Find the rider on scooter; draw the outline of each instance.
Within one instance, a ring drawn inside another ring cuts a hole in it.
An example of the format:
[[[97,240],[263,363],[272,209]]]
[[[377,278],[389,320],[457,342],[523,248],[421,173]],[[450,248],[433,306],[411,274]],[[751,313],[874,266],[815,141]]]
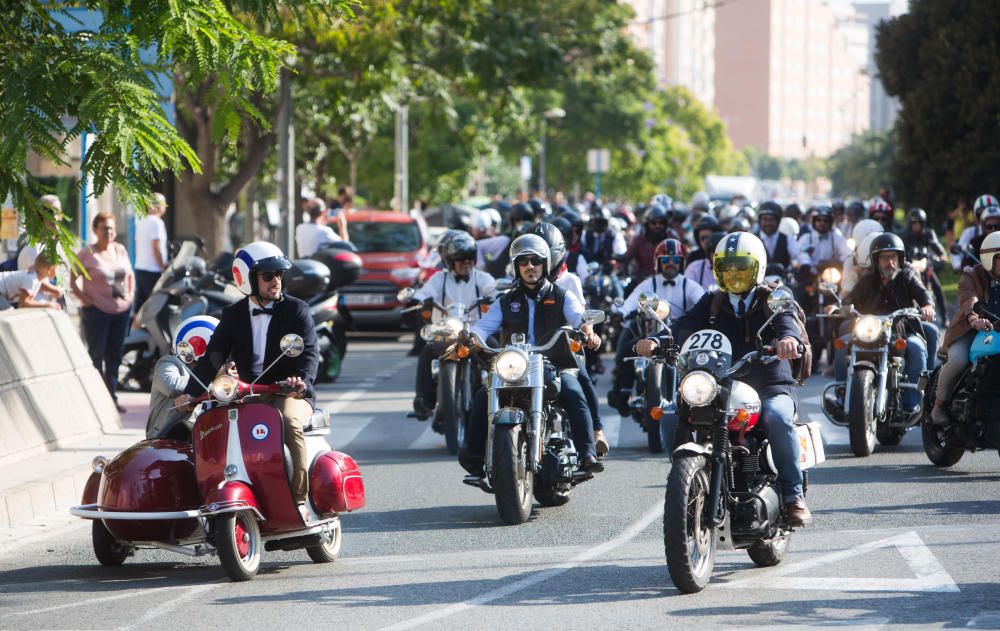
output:
[[[682,344],[692,334],[707,327],[725,334],[732,344],[734,358],[756,350],[754,336],[769,316],[765,300],[758,299],[758,291],[764,278],[767,261],[766,251],[758,237],[748,233],[732,233],[725,236],[715,249],[713,270],[719,289],[707,293],[682,317],[674,321],[672,331],[677,344]],[[792,313],[784,313],[777,316],[763,333],[764,343],[773,345],[779,361],[755,367],[743,380],[760,394],[761,402],[761,421],[767,429],[781,486],[787,522],[793,528],[811,523],[811,514],[804,500],[802,472],[800,466],[800,448],[793,423],[796,405],[792,389],[795,381],[789,360],[799,359],[800,329]],[[649,358],[661,343],[661,339],[647,338],[636,343],[636,352]],[[678,348],[673,344],[667,348],[667,358],[676,360]]]
[[[281,412],[284,422],[284,441],[290,452],[292,464],[291,486],[292,494],[307,522],[316,519],[309,512],[307,501],[308,493],[307,458],[303,428],[310,423],[315,404],[313,385],[317,372],[319,356],[314,322],[308,305],[303,301],[283,293],[283,274],[293,266],[279,248],[271,243],[260,241],[249,244],[235,253],[232,268],[235,286],[247,297],[225,308],[205,353],[193,370],[202,383],[209,383],[216,375],[227,371],[247,382],[257,379],[265,369],[277,360],[275,364],[257,383],[272,384],[284,380],[291,391],[290,395],[264,395],[263,400]],[[304,341],[304,351],[297,357],[282,357],[279,342],[286,334],[298,334]],[[191,379],[186,390],[189,395],[202,395],[201,385]]]
[[[412,295],[412,303],[426,302],[432,313],[431,318],[434,323],[446,317],[431,306],[434,301],[446,308],[453,303],[462,303],[468,308],[481,299],[494,296],[496,280],[490,274],[475,267],[478,254],[476,241],[468,233],[460,232],[455,234],[441,246],[440,253],[445,269],[435,274],[419,289]],[[416,396],[413,402],[414,416],[422,422],[431,416],[436,405],[437,392],[432,374],[432,361],[442,355],[448,346],[448,342],[428,342],[421,351],[416,370]],[[470,312],[470,317],[475,321],[479,316],[479,309]]]
[[[149,408],[146,429],[146,439],[169,438],[191,442],[191,431],[193,424],[183,422],[190,417],[191,408],[186,405],[190,397],[184,394],[190,380],[190,374],[184,363],[175,355],[165,355],[156,362],[153,370]],[[173,347],[175,354],[180,341],[190,344],[196,359],[200,359],[205,351],[219,320],[211,316],[197,315],[186,319],[178,325]]]
[[[505,345],[515,333],[523,333],[530,345],[544,344],[563,325],[577,327],[588,336],[587,345],[592,348],[599,347],[600,339],[587,324],[581,324],[585,308],[574,295],[553,284],[547,279],[550,251],[544,239],[534,234],[526,234],[515,239],[511,244],[509,256],[514,268],[515,286],[491,305],[490,309],[471,330],[484,340],[497,332]],[[587,402],[576,377],[562,379],[558,401],[569,417],[574,443],[579,455],[580,468],[591,473],[603,471],[603,465],[596,458],[592,419]],[[459,462],[473,477],[484,478],[484,455],[488,425],[486,391],[483,387],[475,394],[467,437],[467,445],[459,451]],[[574,359],[556,364],[558,370],[571,370],[578,367]],[[555,362],[561,357],[556,345],[550,357]]]

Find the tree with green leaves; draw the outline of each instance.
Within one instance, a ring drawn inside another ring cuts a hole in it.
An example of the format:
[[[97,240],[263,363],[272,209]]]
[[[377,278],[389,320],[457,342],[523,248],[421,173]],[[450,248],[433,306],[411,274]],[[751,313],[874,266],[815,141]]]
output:
[[[994,3],[968,0],[912,0],[908,13],[881,24],[878,29],[876,61],[881,79],[888,93],[899,98],[901,107],[897,124],[897,144],[893,183],[898,197],[926,209],[940,219],[959,197],[971,199],[983,193],[996,193],[1000,146],[997,141],[1000,122],[997,105],[1000,101],[1000,13]]]
[[[853,137],[850,143],[840,149],[828,159],[829,171],[834,193],[841,197],[850,197],[869,198],[876,194],[880,187],[891,181],[895,150],[895,144],[892,132],[868,131]]]

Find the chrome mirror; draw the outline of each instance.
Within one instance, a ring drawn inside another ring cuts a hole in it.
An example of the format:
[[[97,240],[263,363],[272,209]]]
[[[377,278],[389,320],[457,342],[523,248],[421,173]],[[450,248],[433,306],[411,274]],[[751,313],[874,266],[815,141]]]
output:
[[[604,311],[597,309],[587,309],[583,316],[583,323],[593,325],[598,324],[604,321],[606,317],[606,315]]]
[[[397,294],[397,301],[403,303],[408,302],[417,291],[412,287],[407,287],[400,290]]]
[[[283,354],[289,357],[298,357],[304,350],[304,341],[302,337],[296,334],[292,333],[286,335],[281,338],[279,346]]]
[[[503,278],[496,281],[495,286],[495,291],[502,292],[510,290],[513,286],[513,281],[507,278]]]
[[[196,356],[193,346],[188,341],[179,341],[176,346],[176,354],[179,359],[186,364],[190,364],[194,363]]]
[[[795,302],[792,292],[787,287],[779,286],[771,292],[767,300],[768,308],[774,313],[781,313],[794,308]]]

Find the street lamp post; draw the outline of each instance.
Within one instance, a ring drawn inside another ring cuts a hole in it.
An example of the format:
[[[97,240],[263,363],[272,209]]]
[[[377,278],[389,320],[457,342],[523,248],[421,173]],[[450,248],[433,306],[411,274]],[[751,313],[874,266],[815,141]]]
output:
[[[566,112],[560,108],[552,108],[543,114],[541,120],[540,154],[539,157],[539,191],[542,196],[546,196],[547,189],[546,164],[546,141],[548,120],[559,119],[566,117]]]

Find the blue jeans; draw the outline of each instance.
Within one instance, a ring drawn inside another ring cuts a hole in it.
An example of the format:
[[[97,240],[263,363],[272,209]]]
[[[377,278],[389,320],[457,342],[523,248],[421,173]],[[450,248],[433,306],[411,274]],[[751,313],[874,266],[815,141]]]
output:
[[[761,421],[766,428],[774,462],[778,469],[778,480],[781,488],[783,504],[803,498],[803,476],[799,467],[800,455],[800,448],[793,422],[795,410],[795,403],[792,397],[785,393],[762,400]]]
[[[131,318],[131,310],[116,314],[108,314],[93,306],[80,308],[82,328],[89,355],[95,367],[103,378],[113,399],[117,401],[118,372],[122,359],[124,341],[128,331]]]
[[[925,341],[920,335],[911,334],[906,337],[907,346],[904,352],[905,362],[905,370],[908,383],[916,384],[922,371],[928,367],[928,351],[929,341]],[[901,398],[901,405],[904,410],[917,408],[920,404],[921,392],[908,388],[903,390]]]

